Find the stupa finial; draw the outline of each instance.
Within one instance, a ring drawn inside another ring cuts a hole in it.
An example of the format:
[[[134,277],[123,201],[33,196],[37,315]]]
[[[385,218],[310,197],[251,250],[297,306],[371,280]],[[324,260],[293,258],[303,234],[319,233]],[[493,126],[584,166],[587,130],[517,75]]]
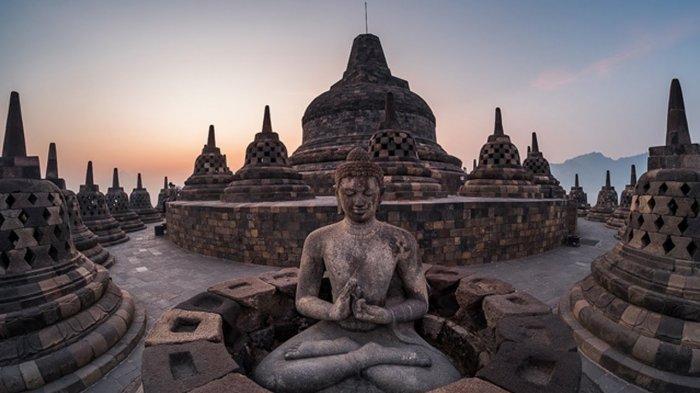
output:
[[[528,156],[532,151],[531,148],[532,147],[528,145],[527,148],[527,152]]]
[[[500,106],[495,109],[495,118],[494,135],[504,135],[504,132],[502,122],[502,118]]]
[[[163,188],[166,189],[168,188],[168,178],[166,175],[164,178]]]
[[[580,187],[579,182],[579,175],[577,174],[575,174],[575,187],[578,188]]]
[[[610,172],[609,170],[606,170],[606,179],[605,186],[606,188],[610,188],[611,187]]]
[[[537,136],[536,132],[532,132],[532,152],[535,153],[539,152],[539,150]]]
[[[634,186],[637,182],[636,167],[633,163],[631,166],[631,170],[630,185]]]
[[[26,147],[20,103],[19,93],[15,91],[11,92],[5,132],[2,156],[5,157],[26,157]]]
[[[88,186],[94,186],[93,170],[93,166],[92,161],[88,161],[86,175],[85,185]]]
[[[675,78],[671,82],[668,106],[666,144],[668,146],[674,146],[691,144],[688,124],[685,112],[684,103],[681,86],[679,80]]]
[[[394,97],[393,93],[389,92],[386,94],[385,101],[384,118],[380,124],[379,129],[393,129],[398,128],[398,121],[394,101]]]
[[[473,170],[476,169],[477,165],[477,160],[475,159],[473,159]]]
[[[269,105],[266,105],[264,111],[264,116],[263,121],[262,132],[273,132],[272,130],[271,123],[270,110]]]
[[[141,173],[138,173],[137,178],[137,189],[142,189],[142,180]]]
[[[207,146],[212,148],[216,147],[215,136],[215,132],[214,125],[210,125],[209,128],[208,133],[208,137]]]
[[[47,160],[46,177],[48,179],[58,179],[57,155],[56,146],[55,142],[50,142]]]
[[[115,188],[119,188],[120,186],[118,171],[118,168],[115,167],[113,170],[113,182],[112,187]]]

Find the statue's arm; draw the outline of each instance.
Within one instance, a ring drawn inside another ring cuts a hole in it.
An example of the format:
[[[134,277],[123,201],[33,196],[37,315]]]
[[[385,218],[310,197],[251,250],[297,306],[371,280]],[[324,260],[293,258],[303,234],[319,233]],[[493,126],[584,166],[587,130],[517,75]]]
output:
[[[421,268],[421,264],[417,256],[418,244],[411,234],[405,234],[403,241],[399,241],[400,255],[397,265],[397,272],[399,277],[402,281],[406,297],[403,302],[387,307],[391,313],[395,322],[406,322],[415,320],[420,318],[428,312],[428,294],[426,281]]]

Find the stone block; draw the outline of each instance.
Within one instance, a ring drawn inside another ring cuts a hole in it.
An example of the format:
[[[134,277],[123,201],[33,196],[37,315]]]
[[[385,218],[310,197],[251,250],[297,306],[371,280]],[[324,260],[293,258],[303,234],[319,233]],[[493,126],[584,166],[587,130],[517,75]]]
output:
[[[202,292],[183,302],[177,305],[175,308],[184,310],[197,311],[201,311],[218,314],[222,317],[223,322],[227,324],[230,327],[234,327],[241,310],[241,306],[233,300],[216,294],[211,292]]]
[[[569,326],[556,315],[550,314],[546,315],[509,317],[502,319],[497,323],[495,331],[496,342],[498,347],[505,342],[512,342],[526,344],[530,344],[545,347],[554,348],[564,351],[576,351],[576,344],[573,338],[573,334]]]
[[[500,320],[507,317],[520,316],[540,315],[552,313],[549,307],[532,296],[523,292],[514,292],[514,293],[503,295],[493,295],[485,297],[483,301],[483,309],[488,327],[495,327]]]
[[[263,281],[275,287],[280,292],[293,298],[295,297],[298,280],[299,269],[295,267],[290,268],[285,268],[278,271],[266,272],[260,275],[259,278]]]
[[[506,295],[514,292],[514,288],[510,284],[494,278],[479,276],[462,278],[455,292],[456,299],[461,309],[472,309],[480,305],[484,297],[492,295]]]
[[[581,361],[577,352],[561,351],[552,348],[506,342],[500,348],[493,360],[483,368],[477,372],[476,376],[486,380],[508,391],[522,393],[574,393],[579,391],[581,372]]]
[[[213,342],[221,342],[223,337],[222,322],[221,316],[217,314],[205,312],[176,309],[172,309],[165,312],[155,324],[145,341],[146,347],[155,345],[172,344],[179,344],[203,340]]]
[[[191,390],[190,393],[228,393],[234,391],[237,393],[270,393],[270,391],[262,387],[244,375],[237,373],[231,373],[220,379],[215,380],[195,389]]]
[[[228,353],[223,343],[214,343],[207,341],[197,341],[183,344],[160,345],[148,347],[143,351],[142,372],[142,380],[145,393],[177,393],[186,392],[220,378],[232,372],[240,370],[238,366]]]
[[[275,287],[255,277],[245,277],[243,278],[238,278],[222,282],[213,286],[208,289],[209,291],[223,296],[232,299],[245,306],[261,310],[267,309],[272,302],[275,291]]]
[[[425,274],[426,279],[432,290],[440,291],[444,291],[450,288],[456,287],[461,279],[469,275],[470,274],[462,269],[436,265],[428,269]]]
[[[477,378],[463,378],[451,384],[432,390],[427,393],[507,393],[509,392],[487,381]]]

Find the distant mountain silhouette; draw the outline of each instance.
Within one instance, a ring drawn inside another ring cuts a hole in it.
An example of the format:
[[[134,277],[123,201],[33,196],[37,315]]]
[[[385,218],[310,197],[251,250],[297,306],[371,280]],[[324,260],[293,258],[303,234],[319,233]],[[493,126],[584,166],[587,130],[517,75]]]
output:
[[[588,196],[588,201],[591,205],[595,204],[598,192],[604,184],[605,180],[605,171],[610,169],[611,175],[611,182],[619,194],[629,182],[630,178],[630,168],[632,164],[636,164],[636,172],[639,177],[646,171],[648,154],[644,153],[638,155],[613,159],[604,155],[599,152],[593,152],[568,159],[562,163],[554,163],[550,164],[552,174],[560,181],[562,186],[568,192],[573,184],[575,174],[578,173],[581,185]]]

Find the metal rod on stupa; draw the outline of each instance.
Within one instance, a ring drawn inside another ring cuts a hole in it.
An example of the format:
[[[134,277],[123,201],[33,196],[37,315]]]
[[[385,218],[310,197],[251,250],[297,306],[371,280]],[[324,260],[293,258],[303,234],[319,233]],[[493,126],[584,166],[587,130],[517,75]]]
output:
[[[49,149],[47,158],[46,179],[58,179],[58,173],[57,156],[56,145],[54,142],[50,142]]]
[[[688,124],[686,116],[682,91],[680,83],[678,79],[673,79],[671,83],[669,97],[668,105],[667,124],[666,143],[667,146],[676,145],[682,145],[691,144]]]
[[[269,105],[265,105],[263,123],[262,128],[262,132],[272,132],[271,119],[270,114],[270,110]]]
[[[495,118],[494,135],[504,135],[504,132],[502,122],[501,110],[498,106],[495,110]]]
[[[2,157],[26,157],[26,146],[20,102],[19,93],[15,91],[13,91],[10,96],[10,100],[6,125],[6,129],[3,146]]]

